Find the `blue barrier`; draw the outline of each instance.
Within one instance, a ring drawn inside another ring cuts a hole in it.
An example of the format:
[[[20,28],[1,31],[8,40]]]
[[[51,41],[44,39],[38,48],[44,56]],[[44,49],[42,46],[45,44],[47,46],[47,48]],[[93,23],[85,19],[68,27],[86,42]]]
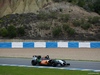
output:
[[[46,48],[57,48],[57,42],[46,42]]]
[[[100,42],[91,42],[90,44],[90,48],[100,48]]]
[[[12,48],[12,43],[10,42],[0,42],[0,48]]]
[[[18,45],[19,44],[14,44],[11,42],[0,42],[0,48],[14,48],[14,47],[18,48],[22,47],[20,48],[35,48],[36,47],[37,48],[42,46],[45,48],[60,48],[60,46],[58,46],[58,42],[45,42],[45,43],[44,45],[41,41],[38,46],[39,47],[37,47],[37,43],[35,42],[23,42],[22,44]],[[65,43],[62,42],[61,46],[62,48],[62,44],[68,43],[68,48],[79,48],[80,46],[80,42],[63,42]],[[88,49],[89,48],[100,48],[100,42],[90,42],[88,46]],[[86,48],[87,46],[85,47],[84,43],[85,44],[85,42],[83,42],[84,48]],[[82,42],[81,43],[82,45]],[[86,43],[87,44],[87,41]],[[20,45],[21,45],[21,46],[20,47]],[[82,47],[83,49],[83,46]]]
[[[68,48],[79,48],[79,43],[77,42],[68,42]]]
[[[23,48],[34,48],[34,42],[23,42]]]

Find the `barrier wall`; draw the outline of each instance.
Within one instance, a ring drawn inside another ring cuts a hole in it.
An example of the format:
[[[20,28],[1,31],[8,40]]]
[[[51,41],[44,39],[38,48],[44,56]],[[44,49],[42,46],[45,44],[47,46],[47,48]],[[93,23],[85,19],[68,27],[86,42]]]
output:
[[[100,42],[0,42],[0,48],[100,48]]]

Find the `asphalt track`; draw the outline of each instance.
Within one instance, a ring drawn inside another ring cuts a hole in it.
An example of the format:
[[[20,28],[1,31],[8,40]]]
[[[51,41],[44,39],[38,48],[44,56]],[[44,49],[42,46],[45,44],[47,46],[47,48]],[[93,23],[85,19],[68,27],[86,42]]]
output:
[[[65,61],[71,64],[71,65],[64,68],[74,68],[87,69],[99,70],[100,73],[100,62],[90,61],[77,61],[67,60]],[[32,66],[31,63],[31,59],[19,58],[0,58],[0,65],[4,64],[15,65],[21,65]]]

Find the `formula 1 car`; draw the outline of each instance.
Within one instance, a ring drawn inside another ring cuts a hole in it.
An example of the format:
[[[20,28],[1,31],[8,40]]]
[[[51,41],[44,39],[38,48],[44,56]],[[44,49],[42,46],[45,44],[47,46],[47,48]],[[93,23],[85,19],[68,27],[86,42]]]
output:
[[[59,66],[64,67],[65,66],[69,66],[70,64],[71,63],[66,63],[66,61],[64,60],[52,59],[49,58],[49,55],[48,55],[44,57],[39,56],[35,55],[34,57],[33,55],[33,58],[31,62],[31,63],[33,66],[36,65],[42,66],[40,65],[45,66],[53,66],[54,67]]]

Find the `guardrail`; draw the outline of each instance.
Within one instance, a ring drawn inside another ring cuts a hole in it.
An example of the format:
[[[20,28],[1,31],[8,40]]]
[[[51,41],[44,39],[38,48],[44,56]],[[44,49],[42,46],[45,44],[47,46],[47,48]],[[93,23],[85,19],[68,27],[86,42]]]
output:
[[[0,48],[100,48],[100,42],[0,42]]]

